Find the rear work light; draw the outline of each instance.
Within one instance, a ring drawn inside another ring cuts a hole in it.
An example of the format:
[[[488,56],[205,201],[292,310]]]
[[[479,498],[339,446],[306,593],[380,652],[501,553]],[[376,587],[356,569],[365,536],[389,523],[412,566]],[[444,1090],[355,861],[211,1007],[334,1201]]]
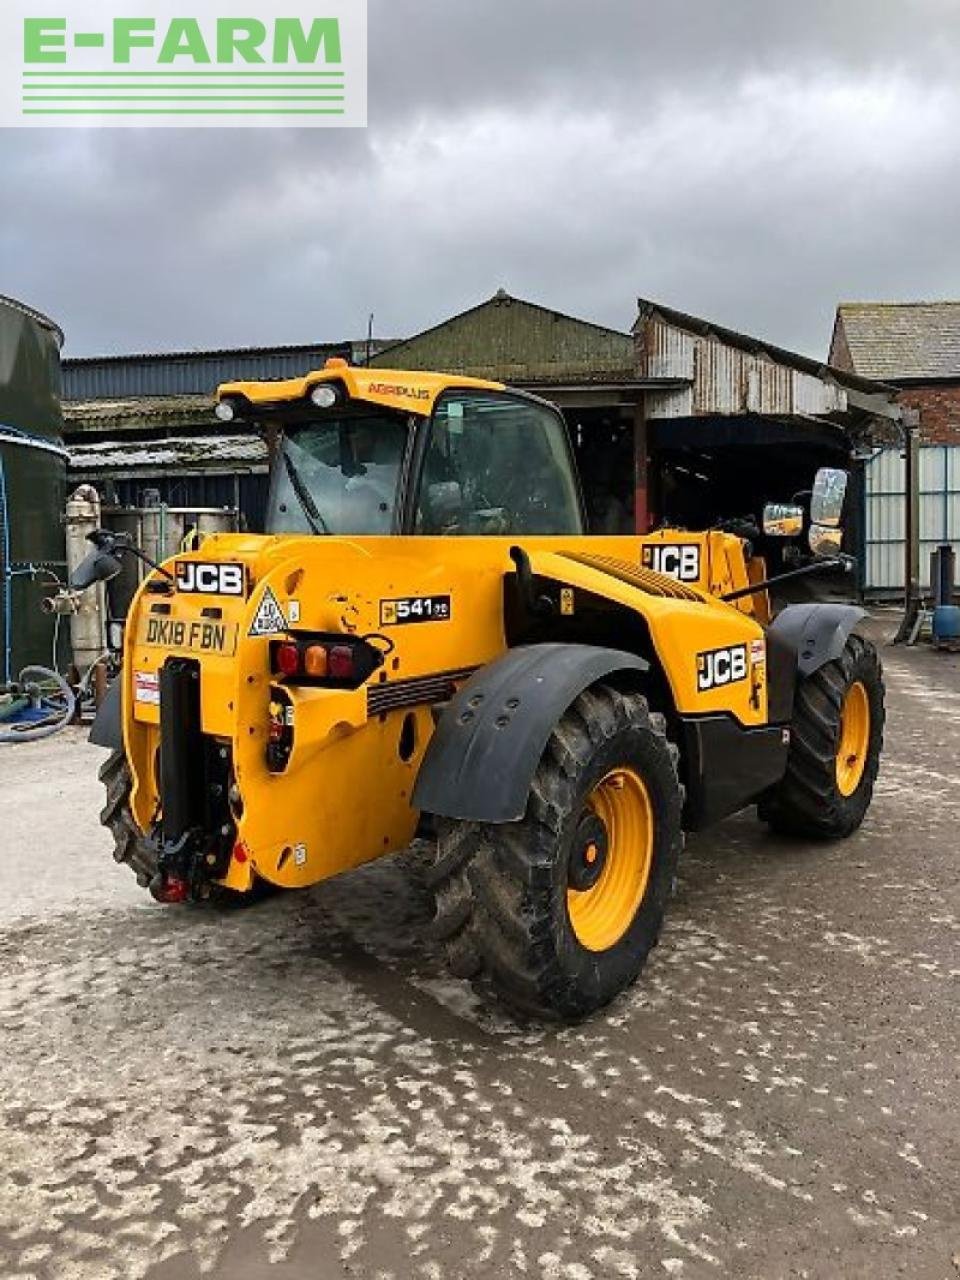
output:
[[[384,663],[384,651],[364,639],[334,635],[294,633],[287,639],[270,642],[271,673],[286,684],[338,688],[357,688]]]

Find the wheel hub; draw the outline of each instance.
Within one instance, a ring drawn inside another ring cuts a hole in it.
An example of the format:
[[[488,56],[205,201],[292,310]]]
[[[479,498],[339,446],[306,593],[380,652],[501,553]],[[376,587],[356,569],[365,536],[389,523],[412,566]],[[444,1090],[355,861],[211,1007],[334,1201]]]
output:
[[[596,814],[589,811],[583,814],[578,824],[568,865],[568,887],[576,892],[584,892],[593,888],[600,879],[607,861],[609,842],[606,826]]]

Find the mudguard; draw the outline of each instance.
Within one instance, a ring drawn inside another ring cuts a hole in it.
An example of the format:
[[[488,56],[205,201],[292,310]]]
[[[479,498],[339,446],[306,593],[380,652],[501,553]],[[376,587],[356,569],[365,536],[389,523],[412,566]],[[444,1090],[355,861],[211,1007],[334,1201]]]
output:
[[[445,711],[424,756],[412,799],[413,807],[441,817],[495,823],[518,821],[524,817],[531,782],[553,728],[574,700],[589,686],[615,673],[648,671],[649,663],[632,653],[587,645],[547,643],[515,648],[476,673],[462,688]]]
[[[113,750],[121,749],[123,745],[121,687],[122,681],[119,675],[109,687],[105,696],[99,707],[90,731],[88,739],[94,745]]]
[[[774,620],[769,629],[797,653],[797,670],[800,676],[807,677],[829,662],[839,658],[850,635],[860,620],[866,616],[865,611],[857,606],[828,603],[806,603],[787,606]]]

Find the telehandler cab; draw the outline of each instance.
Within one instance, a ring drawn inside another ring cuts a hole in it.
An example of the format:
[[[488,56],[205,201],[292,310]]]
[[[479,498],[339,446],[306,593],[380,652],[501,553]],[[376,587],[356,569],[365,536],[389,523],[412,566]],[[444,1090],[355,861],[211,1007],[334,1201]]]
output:
[[[220,534],[148,573],[129,613],[123,666],[90,736],[113,751],[101,772],[116,855],[162,903],[255,893],[259,885],[301,888],[407,846],[419,832],[436,839],[434,936],[443,941],[454,974],[475,979],[520,1011],[572,1020],[594,1011],[636,978],[657,939],[684,835],[752,804],[775,831],[840,839],[860,826],[871,799],[882,743],[884,692],[876,649],[854,631],[863,611],[834,604],[792,605],[770,620],[763,562],[749,548],[758,531],[741,522],[700,534],[671,529],[634,537],[589,536],[564,420],[553,405],[494,383],[437,374],[360,369],[335,361],[297,381],[228,384],[219,389],[218,417],[266,432],[273,460],[266,535]],[[768,507],[766,533],[797,538],[806,526],[814,558],[794,574],[837,562],[845,473],[821,471],[808,506]],[[123,545],[102,533],[80,576],[88,582],[115,573]]]

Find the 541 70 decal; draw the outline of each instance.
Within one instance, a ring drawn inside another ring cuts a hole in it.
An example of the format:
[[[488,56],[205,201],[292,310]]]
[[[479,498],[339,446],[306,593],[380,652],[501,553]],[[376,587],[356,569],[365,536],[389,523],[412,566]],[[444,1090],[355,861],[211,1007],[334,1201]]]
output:
[[[434,595],[409,597],[391,600],[383,600],[380,604],[380,625],[384,627],[421,623],[450,621],[452,612],[452,604],[450,595]]]

